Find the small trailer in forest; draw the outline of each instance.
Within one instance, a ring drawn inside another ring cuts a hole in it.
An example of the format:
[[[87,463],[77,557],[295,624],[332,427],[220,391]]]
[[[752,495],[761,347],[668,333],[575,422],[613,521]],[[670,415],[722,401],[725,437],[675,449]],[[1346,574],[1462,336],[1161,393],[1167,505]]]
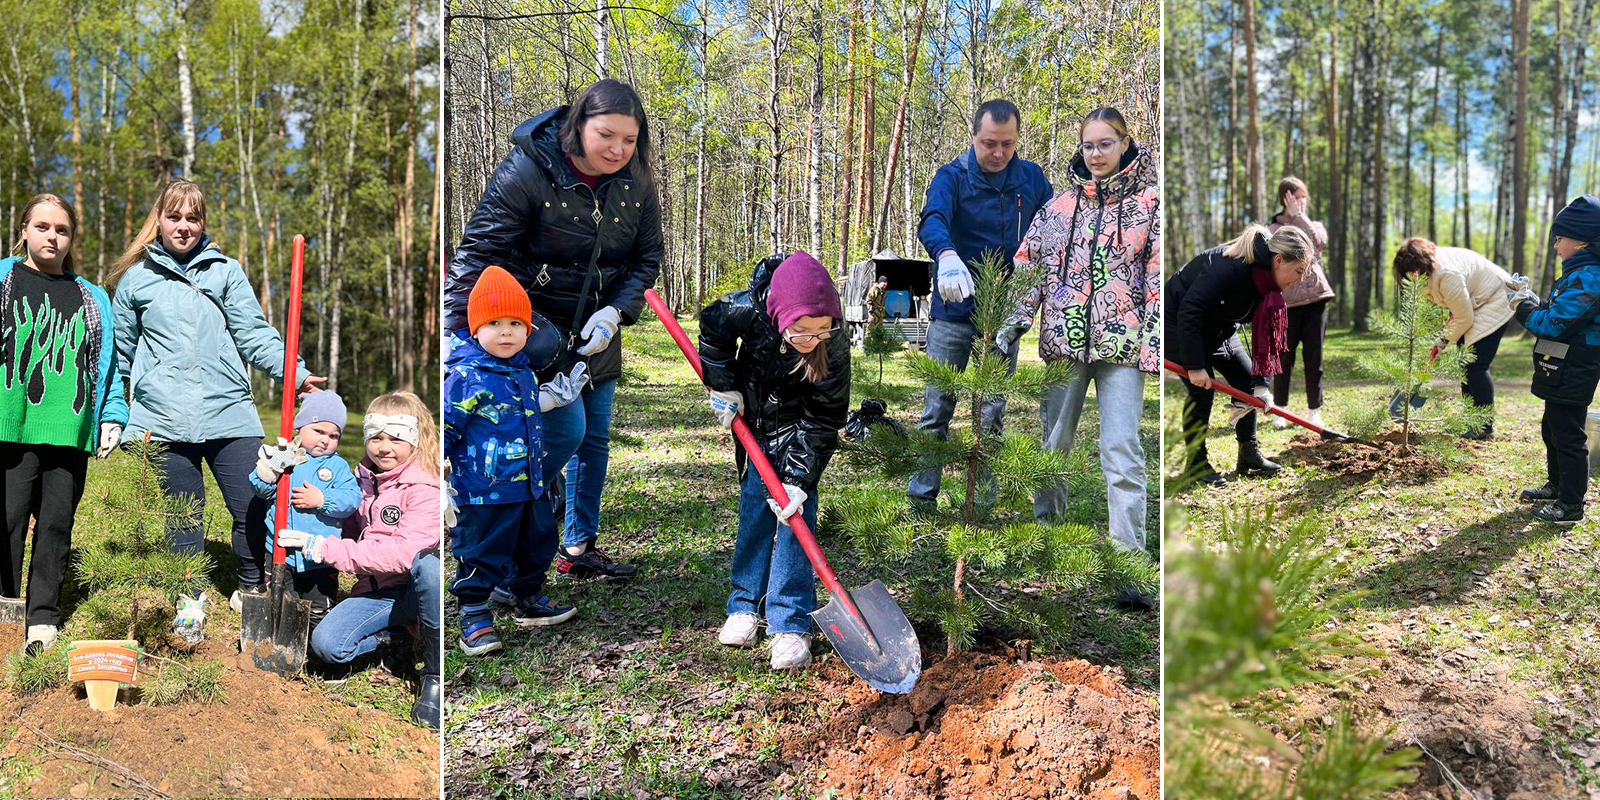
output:
[[[932,302],[932,262],[924,259],[904,258],[885,248],[872,257],[851,265],[841,288],[841,303],[854,346],[863,342],[869,321],[868,293],[878,276],[884,277],[888,284],[885,299],[885,324],[893,337],[911,344],[920,349],[925,346]]]

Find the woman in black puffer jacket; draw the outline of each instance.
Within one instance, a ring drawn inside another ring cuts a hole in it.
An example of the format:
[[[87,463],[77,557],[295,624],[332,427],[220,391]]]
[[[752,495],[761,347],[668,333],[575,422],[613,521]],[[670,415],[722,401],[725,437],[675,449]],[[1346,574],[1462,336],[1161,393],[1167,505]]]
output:
[[[662,235],[657,196],[650,172],[651,136],[641,100],[630,86],[612,79],[592,84],[574,104],[553,109],[520,124],[512,135],[513,147],[495,171],[466,228],[448,270],[444,294],[446,334],[465,326],[467,299],[480,274],[489,265],[503,266],[529,291],[537,332],[529,336],[530,355],[544,380],[569,371],[576,361],[587,361],[590,381],[578,401],[543,416],[545,454],[540,463],[558,507],[565,500],[565,529],[556,559],[556,569],[573,577],[631,577],[636,568],[612,561],[596,548],[600,500],[608,461],[612,398],[622,367],[620,326],[634,324],[643,308],[643,292],[657,281],[662,253]],[[551,342],[564,345],[552,354]]]
[[[838,444],[838,433],[844,422],[850,395],[850,337],[838,333],[842,314],[837,293],[827,269],[804,251],[786,257],[769,257],[756,266],[749,288],[726,295],[702,311],[699,350],[713,413],[723,425],[731,425],[734,415],[742,414],[781,480],[790,503],[781,510],[769,497],[757,471],[748,467],[743,449],[736,449],[736,460],[742,472],[738,534],[733,557],[732,587],[719,640],[730,646],[751,646],[759,637],[758,607],[765,601],[765,619],[772,638],[771,666],[775,669],[799,668],[810,663],[811,613],[816,607],[815,576],[802,548],[784,523],[799,509],[808,525],[815,526],[819,479]]]
[[[1184,368],[1187,394],[1182,431],[1188,461],[1185,476],[1210,485],[1223,480],[1210,465],[1205,441],[1215,392],[1211,387],[1216,372],[1232,387],[1250,391],[1270,409],[1273,397],[1266,378],[1278,373],[1287,334],[1287,313],[1281,290],[1300,280],[1315,254],[1309,239],[1298,228],[1284,227],[1271,234],[1264,226],[1251,224],[1234,241],[1199,254],[1165,282],[1163,303],[1167,320],[1164,336],[1164,357]],[[1238,418],[1234,425],[1239,448],[1237,471],[1240,475],[1276,473],[1280,466],[1261,455],[1256,435],[1257,415],[1252,407],[1236,401]],[[1240,324],[1250,324],[1252,345],[1248,353],[1236,333]]]

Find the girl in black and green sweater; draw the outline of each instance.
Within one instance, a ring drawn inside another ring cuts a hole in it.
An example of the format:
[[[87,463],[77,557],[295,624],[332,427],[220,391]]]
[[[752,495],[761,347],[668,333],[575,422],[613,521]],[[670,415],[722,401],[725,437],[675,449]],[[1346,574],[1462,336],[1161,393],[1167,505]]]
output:
[[[70,548],[74,514],[82,493],[90,453],[105,458],[116,446],[129,413],[116,363],[110,301],[105,291],[75,274],[71,248],[78,224],[74,209],[63,197],[47,193],[34,196],[23,209],[13,258],[0,259],[0,462],[6,530],[0,544],[0,602],[21,603],[23,552],[30,519],[37,520],[26,601],[27,649],[34,653],[52,644],[60,621],[59,597]]]

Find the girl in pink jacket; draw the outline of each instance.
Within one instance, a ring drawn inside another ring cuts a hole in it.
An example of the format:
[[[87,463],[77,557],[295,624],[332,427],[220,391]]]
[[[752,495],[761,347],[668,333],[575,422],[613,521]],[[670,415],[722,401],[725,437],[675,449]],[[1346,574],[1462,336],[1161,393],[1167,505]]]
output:
[[[381,396],[370,403],[363,421],[366,455],[355,470],[362,497],[357,513],[346,520],[342,537],[322,536],[287,530],[281,534],[285,547],[300,547],[307,558],[359,577],[349,597],[334,606],[312,633],[310,644],[313,654],[330,665],[347,665],[378,650],[379,646],[405,644],[419,628],[422,657],[421,690],[412,711],[414,721],[437,729],[440,717],[441,512],[440,439],[432,414],[415,393],[400,391]]]

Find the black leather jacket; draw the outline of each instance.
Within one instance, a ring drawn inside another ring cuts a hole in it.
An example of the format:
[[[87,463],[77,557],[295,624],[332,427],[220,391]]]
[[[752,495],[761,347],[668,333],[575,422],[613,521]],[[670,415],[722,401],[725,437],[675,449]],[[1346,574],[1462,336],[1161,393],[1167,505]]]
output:
[[[1223,255],[1224,245],[1198,255],[1165,282],[1163,299],[1166,319],[1164,342],[1165,357],[1176,362],[1186,370],[1204,370],[1209,356],[1234,335],[1238,324],[1249,323],[1256,304],[1262,298],[1249,271],[1257,267]],[[1257,238],[1254,257],[1256,264],[1271,264],[1272,255],[1263,236]]]
[[[738,391],[745,399],[744,418],[763,446],[782,482],[798,486],[813,496],[820,477],[838,444],[839,429],[843,426],[850,401],[850,336],[837,334],[823,343],[828,353],[828,374],[820,383],[812,383],[794,369],[799,357],[784,341],[765,308],[772,273],[783,257],[770,255],[756,266],[748,289],[726,294],[701,311],[698,347],[706,385],[720,391]],[[741,447],[735,452],[741,475],[745,474],[745,455]]]
[[[592,313],[608,305],[618,308],[624,326],[634,323],[643,309],[643,291],[654,285],[660,270],[662,238],[658,200],[654,187],[637,181],[630,167],[601,178],[595,191],[580,181],[566,161],[557,136],[568,109],[565,105],[523,122],[512,134],[513,147],[497,168],[465,229],[447,271],[444,298],[446,332],[465,326],[467,298],[485,266],[496,264],[508,270],[528,290],[534,312],[576,335]],[[608,349],[589,358],[591,378],[598,383],[621,375],[621,333]],[[581,303],[579,296],[597,236],[601,242],[597,270]]]

